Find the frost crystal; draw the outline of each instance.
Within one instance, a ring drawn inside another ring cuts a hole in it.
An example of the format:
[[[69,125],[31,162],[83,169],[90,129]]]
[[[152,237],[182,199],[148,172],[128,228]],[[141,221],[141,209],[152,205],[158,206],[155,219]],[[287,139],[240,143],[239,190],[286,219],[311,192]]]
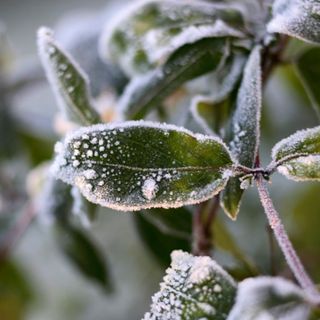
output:
[[[320,180],[320,127],[313,128],[299,131],[285,139],[282,140],[275,145],[272,151],[273,162],[279,164],[278,169],[279,172],[289,178],[297,181],[310,180]]]
[[[111,23],[108,23],[102,35],[100,43],[100,51],[102,56],[108,59],[112,59],[121,65],[124,71],[130,76],[134,76],[138,74],[144,73],[152,67],[165,63],[169,56],[176,50],[184,45],[194,43],[202,39],[217,37],[224,37],[228,36],[232,37],[243,38],[245,34],[245,28],[242,22],[241,13],[229,5],[228,8],[221,4],[214,4],[201,1],[188,1],[186,4],[179,1],[167,0],[158,1],[150,0],[148,1],[139,1],[129,8],[126,13],[116,17]],[[229,14],[234,17],[229,19]],[[135,58],[139,55],[139,59]]]
[[[193,133],[185,129],[171,125],[140,121],[134,121],[117,124],[97,125],[80,129],[68,135],[60,148],[53,167],[54,174],[63,181],[76,186],[89,201],[118,210],[131,211],[144,208],[159,207],[170,208],[200,202],[210,198],[224,187],[232,172],[233,162],[227,148],[220,139]]]
[[[67,119],[81,125],[88,125],[99,122],[99,116],[93,106],[93,101],[90,93],[87,76],[79,66],[68,53],[64,52],[56,42],[54,38],[53,33],[50,29],[43,27],[38,30],[38,42],[39,54],[48,79],[53,89],[61,110]]]
[[[227,319],[228,320],[264,320],[268,319],[273,320],[279,319],[284,320],[297,320],[308,319],[308,315],[310,310],[309,306],[305,302],[306,299],[302,290],[292,283],[282,278],[262,277],[243,280],[239,285],[236,302]]]
[[[267,28],[269,32],[283,33],[313,43],[320,43],[320,5],[318,0],[275,0],[273,7],[273,18],[268,25]]]
[[[219,266],[210,257],[195,257],[187,253],[180,251],[174,251],[171,256],[172,260],[171,267],[166,271],[166,275],[160,285],[160,291],[153,296],[152,300],[151,311],[145,314],[143,320],[175,320],[208,319],[222,320],[226,318],[233,303],[236,289],[236,285],[232,278]]]

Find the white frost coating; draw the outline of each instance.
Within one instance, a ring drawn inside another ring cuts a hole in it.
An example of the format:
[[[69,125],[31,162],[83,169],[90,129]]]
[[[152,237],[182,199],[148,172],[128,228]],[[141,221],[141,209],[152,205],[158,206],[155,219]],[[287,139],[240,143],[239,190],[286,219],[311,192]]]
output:
[[[320,43],[320,5],[318,0],[275,0],[273,7],[273,18],[266,27],[269,33],[282,33],[312,43]]]
[[[146,35],[145,42],[145,49],[148,55],[150,63],[155,63],[158,61],[163,61],[167,57],[173,52],[182,46],[186,44],[191,44],[205,38],[216,37],[230,36],[242,38],[244,35],[243,33],[230,27],[224,22],[219,19],[211,25],[187,26],[181,33],[175,37],[173,37],[171,41],[167,46],[158,48],[159,42],[163,36],[163,30],[152,30]]]
[[[320,152],[312,150],[315,146],[319,151],[320,147],[320,126],[317,127],[306,129],[298,131],[292,135],[282,140],[275,145],[272,150],[272,158],[274,161],[279,160],[278,154],[283,152],[287,155],[294,153],[306,153],[313,154]],[[304,141],[308,139],[308,140],[313,139],[315,142],[309,145],[303,146]],[[300,150],[295,150],[298,146]]]
[[[212,101],[209,97],[203,96],[196,96],[192,98],[191,102],[190,111],[193,118],[200,127],[203,128],[208,135],[212,135],[216,136],[217,134],[210,128],[205,120],[200,114],[198,110],[199,103],[208,103],[208,104],[212,103]]]
[[[285,176],[289,179],[296,181],[320,181],[320,155],[308,155],[310,156],[299,157],[293,160],[291,160],[278,167],[277,168],[278,172]]]
[[[145,180],[142,187],[142,192],[144,196],[147,200],[152,200],[155,196],[158,189],[156,181],[153,179],[149,178]]]
[[[115,16],[113,20],[107,22],[99,42],[99,52],[101,57],[108,60],[113,59],[119,60],[124,70],[130,76],[138,74],[133,62],[136,50],[142,50],[147,56],[148,63],[154,64],[159,62],[164,63],[167,57],[178,48],[185,44],[193,43],[204,38],[230,36],[242,38],[245,36],[243,32],[228,25],[215,16],[215,10],[220,9],[225,9],[226,5],[215,3],[209,3],[201,0],[197,1],[189,0],[184,7],[179,0],[165,0],[159,1],[151,0],[135,2],[130,6],[126,8],[125,12]],[[152,28],[143,31],[137,36],[133,30],[135,29],[134,19],[144,11],[144,7],[153,3],[157,3],[162,14],[172,20],[167,26],[159,25],[155,22]],[[116,31],[125,32],[130,40],[136,38],[136,40],[125,54],[113,56],[112,49],[112,38]],[[192,11],[197,11],[199,14],[199,19],[188,24],[188,15],[192,14]],[[170,28],[173,29],[182,28],[181,32],[175,35],[169,33]],[[230,9],[235,9],[235,5]]]
[[[261,62],[261,46],[256,46],[252,51],[245,67],[244,73],[240,88],[238,92],[236,107],[232,120],[232,139],[229,145],[234,156],[240,164],[248,167],[252,167],[257,156],[260,137],[260,125],[262,98]],[[241,201],[242,189],[238,187],[238,180],[230,180],[226,188],[223,192],[221,199],[221,204],[224,210],[229,217],[234,220],[239,212]]]
[[[67,92],[62,87],[59,81],[58,68],[61,74],[65,73],[66,65],[52,66],[50,55],[58,51],[66,57],[68,61],[76,71],[79,77],[85,84],[86,89],[83,93],[90,106],[94,109],[94,102],[91,96],[89,85],[89,80],[86,74],[79,65],[68,53],[63,50],[55,40],[53,31],[46,27],[41,27],[38,31],[38,37],[37,41],[38,47],[38,52],[47,77],[51,85],[57,100],[59,106],[62,112],[66,114],[68,108],[71,108],[73,113],[75,113],[84,124],[88,124],[87,118],[86,120],[83,114],[79,110],[78,106],[75,105],[73,100],[69,94],[71,94],[74,88],[67,88]],[[70,74],[64,74],[66,78],[70,77]],[[86,116],[92,111],[88,110]],[[61,91],[65,91],[65,94],[62,94]]]
[[[284,320],[298,320],[307,319],[310,309],[306,302],[307,299],[302,290],[292,283],[282,278],[276,277],[259,277],[255,278],[250,278],[243,281],[239,284],[237,295],[236,302],[227,319],[228,320],[264,320],[268,319],[273,320],[279,319]],[[290,304],[288,301],[282,302],[281,300],[285,300],[289,298],[290,296],[292,300]],[[275,302],[276,297],[281,301],[276,304]]]
[[[132,121],[124,123],[100,124],[80,129],[66,136],[63,150],[58,154],[52,167],[54,174],[65,182],[79,187],[84,196],[91,202],[122,211],[132,211],[155,207],[169,208],[198,203],[210,198],[224,188],[230,174],[229,170],[232,166],[231,156],[223,142],[218,138],[193,133],[186,129],[172,125],[155,123],[146,121]],[[167,167],[139,167],[139,163],[131,163],[129,159],[135,152],[135,148],[119,139],[126,128],[156,128],[166,136],[170,130],[187,134],[204,144],[214,142],[219,144],[219,149],[227,160],[227,164],[218,167],[210,180],[194,189],[178,192],[174,188],[174,182],[189,176],[192,170],[192,176],[198,175],[202,180],[204,170],[210,174],[210,165],[190,166],[186,163],[181,164],[173,158],[171,166]],[[121,175],[129,169],[132,174],[129,180],[125,181],[123,186]],[[98,135],[103,141],[106,151],[95,151],[101,147],[100,141],[93,140]],[[88,156],[87,150],[93,151],[94,157]],[[107,159],[115,157],[111,162]],[[161,185],[161,193],[157,192]],[[128,160],[131,165],[126,165]],[[94,143],[90,145],[92,139]]]
[[[258,151],[258,146],[260,139],[260,120],[261,116],[262,94],[261,69],[261,47],[257,46],[252,52],[245,67],[243,79],[239,91],[237,99],[237,105],[235,113],[233,117],[232,128],[234,137],[230,144],[231,150],[241,164],[248,166],[252,166]]]
[[[204,95],[203,99],[204,98],[212,102],[219,102],[226,98],[234,88],[242,73],[244,65],[247,59],[247,56],[238,54],[234,56],[231,62],[226,61],[228,58],[228,56],[221,60],[221,67],[214,71],[188,82],[186,86],[191,93]]]
[[[210,319],[218,313],[227,314],[233,303],[233,298],[236,288],[236,284],[232,278],[218,265],[210,257],[195,257],[187,253],[180,251],[175,251],[171,254],[172,262],[170,268],[166,270],[166,275],[160,285],[160,291],[153,296],[152,300],[151,311],[145,314],[143,320],[180,320],[182,319],[189,320],[202,317],[198,319]],[[220,302],[224,304],[224,309],[221,308]]]
[[[222,145],[232,160],[232,156],[228,149],[228,148],[221,138],[195,133],[183,127],[180,127],[172,124],[153,122],[151,121],[139,120],[137,121],[116,122],[105,124],[98,124],[87,127],[83,127],[78,129],[77,130],[67,134],[63,143],[65,147],[65,145],[69,143],[74,139],[78,139],[86,135],[96,131],[101,131],[118,129],[120,130],[132,127],[149,128],[153,128],[161,130],[172,130],[181,132],[191,136],[195,138],[199,141],[214,141]]]

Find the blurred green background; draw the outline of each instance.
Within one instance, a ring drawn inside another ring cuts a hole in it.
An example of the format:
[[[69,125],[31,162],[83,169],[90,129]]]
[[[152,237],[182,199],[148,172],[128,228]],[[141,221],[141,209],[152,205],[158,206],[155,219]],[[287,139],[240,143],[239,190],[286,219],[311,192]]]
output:
[[[54,320],[58,319],[97,320],[139,319],[148,308],[151,296],[157,289],[164,272],[165,265],[160,265],[138,234],[133,218],[134,213],[122,213],[101,209],[92,225],[90,233],[108,260],[115,289],[113,293],[107,295],[100,287],[84,278],[65,258],[58,248],[51,229],[41,221],[35,221],[23,235],[12,251],[9,259],[0,261],[0,320],[7,320]],[[53,120],[56,106],[54,97],[46,81],[42,81],[32,88],[26,88],[0,101],[2,109],[10,108],[11,126],[7,120],[7,111],[2,111],[0,144],[4,144],[1,156],[0,185],[0,241],[9,225],[21,214],[26,199],[25,190],[25,181],[28,171],[36,165],[51,157],[54,142],[58,138],[53,129]],[[29,65],[37,64],[36,33],[38,27],[44,25],[52,27],[65,25],[72,29],[75,20],[62,18],[71,13],[85,16],[102,12],[105,20],[126,5],[126,1],[86,0],[51,1],[31,0],[0,0],[0,20],[5,24],[10,44],[11,69],[15,74]],[[290,236],[308,270],[316,282],[320,283],[320,253],[319,217],[320,211],[320,183],[293,183],[275,174],[270,185],[270,192],[287,228]],[[317,126],[319,122],[292,67],[284,66],[276,70],[266,87],[262,126],[262,140],[261,151],[263,164],[268,164],[271,148],[276,142],[300,129]],[[238,220],[233,223],[220,214],[238,244],[264,274],[275,272],[280,275],[291,276],[276,245],[272,251],[265,218],[254,189],[250,188],[245,197]],[[238,265],[225,251],[218,248],[214,253],[214,259],[231,270]],[[7,205],[4,200],[14,183],[22,198]],[[154,245],[159,247],[164,246],[166,240],[159,238]]]

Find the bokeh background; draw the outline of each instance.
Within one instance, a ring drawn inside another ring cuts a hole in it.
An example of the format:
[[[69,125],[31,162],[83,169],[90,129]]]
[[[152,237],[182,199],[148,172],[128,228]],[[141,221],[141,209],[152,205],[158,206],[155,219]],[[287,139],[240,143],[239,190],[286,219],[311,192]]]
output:
[[[159,263],[139,236],[131,213],[119,213],[108,210],[101,209],[89,232],[102,250],[109,264],[115,289],[114,294],[106,294],[99,286],[83,277],[66,259],[57,246],[50,227],[40,220],[35,220],[12,249],[6,261],[0,260],[0,313],[1,320],[25,319],[30,320],[54,320],[58,319],[81,320],[109,320],[140,319],[149,306],[151,294],[155,292],[164,273],[165,265]],[[58,138],[53,128],[53,122],[56,105],[54,97],[46,81],[38,81],[36,86],[25,87],[16,94],[9,94],[3,103],[2,109],[9,108],[11,123],[7,122],[3,111],[1,115],[0,141],[14,131],[1,155],[0,184],[0,241],[8,226],[16,221],[23,209],[23,200],[5,204],[5,197],[14,182],[23,195],[28,171],[52,156],[54,143]],[[73,27],[92,17],[91,23],[101,25],[116,13],[126,9],[127,1],[114,0],[55,0],[0,0],[0,20],[5,24],[10,45],[10,73],[16,75],[39,63],[36,46],[36,32],[39,27],[45,25],[56,29],[62,42],[67,43]],[[294,183],[275,175],[270,186],[272,196],[299,254],[316,282],[320,282],[320,237],[319,233],[320,197],[320,183]],[[316,126],[319,122],[292,67],[283,66],[276,70],[266,87],[262,126],[262,138],[261,153],[264,164],[268,164],[271,147],[278,141],[299,129]],[[232,223],[219,212],[220,218],[227,226],[241,248],[260,269],[262,273],[276,272],[291,277],[276,246],[271,244],[265,218],[254,189],[250,188],[245,197],[238,220]],[[219,263],[231,269],[235,264],[228,254],[217,249],[213,255]],[[15,156],[8,157],[11,152],[9,146],[20,150]],[[162,239],[156,245],[161,246]]]

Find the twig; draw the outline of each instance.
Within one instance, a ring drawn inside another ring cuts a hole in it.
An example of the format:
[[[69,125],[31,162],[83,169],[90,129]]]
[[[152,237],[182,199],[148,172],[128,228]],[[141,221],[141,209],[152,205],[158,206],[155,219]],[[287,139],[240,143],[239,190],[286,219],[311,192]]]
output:
[[[270,225],[274,233],[276,239],[284,255],[289,266],[301,287],[304,289],[314,303],[320,303],[320,297],[319,293],[314,284],[309,276],[306,272],[290,241],[279,216],[273,204],[268,191],[265,180],[260,173],[256,178],[256,183],[262,205],[263,206]]]
[[[192,249],[194,255],[203,256],[210,256],[213,248],[212,239],[212,224],[215,218],[219,208],[219,195],[214,197],[213,202],[209,201],[202,203],[198,206],[197,210],[194,215],[193,220],[193,240]],[[207,217],[205,217],[205,213],[208,211]],[[207,209],[210,204],[209,211]]]

